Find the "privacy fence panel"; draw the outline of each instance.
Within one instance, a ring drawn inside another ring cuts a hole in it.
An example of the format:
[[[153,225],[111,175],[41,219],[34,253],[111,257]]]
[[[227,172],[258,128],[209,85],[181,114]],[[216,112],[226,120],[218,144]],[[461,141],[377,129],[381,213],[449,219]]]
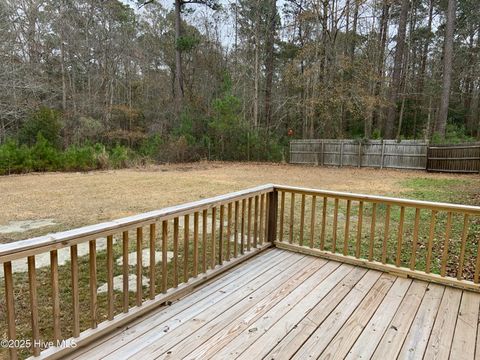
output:
[[[469,144],[445,145],[433,146],[429,147],[428,154],[428,160],[427,169],[428,171],[451,172],[480,173],[480,143],[471,143]]]
[[[313,140],[295,140],[290,143],[290,163],[344,166],[373,167],[384,168],[417,169],[426,169],[428,142],[411,140],[398,142],[395,140],[373,140],[365,142],[358,140],[342,140],[317,139]]]

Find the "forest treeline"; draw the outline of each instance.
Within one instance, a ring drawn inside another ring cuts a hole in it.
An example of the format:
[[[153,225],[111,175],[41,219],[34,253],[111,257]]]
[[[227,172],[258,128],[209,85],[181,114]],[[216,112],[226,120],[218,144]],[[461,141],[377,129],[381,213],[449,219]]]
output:
[[[227,160],[281,160],[284,156],[290,138],[428,139],[434,141],[468,141],[480,137],[480,0],[260,0],[175,0],[173,5],[166,1],[70,0],[1,0],[0,5],[0,174],[36,170],[78,170],[125,166],[134,161],[185,161],[205,158]]]

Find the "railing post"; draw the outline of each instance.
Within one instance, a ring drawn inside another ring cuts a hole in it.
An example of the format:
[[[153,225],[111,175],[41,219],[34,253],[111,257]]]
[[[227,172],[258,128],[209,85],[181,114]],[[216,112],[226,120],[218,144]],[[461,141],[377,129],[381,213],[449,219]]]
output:
[[[268,223],[267,230],[268,228],[267,237],[267,241],[271,242],[272,244],[276,241],[277,229],[278,202],[278,191],[274,188],[268,195],[269,199],[268,204]]]

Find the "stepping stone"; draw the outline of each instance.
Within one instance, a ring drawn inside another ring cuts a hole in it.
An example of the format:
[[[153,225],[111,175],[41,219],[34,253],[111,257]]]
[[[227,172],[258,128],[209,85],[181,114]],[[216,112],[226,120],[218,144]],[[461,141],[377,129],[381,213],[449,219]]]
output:
[[[118,275],[113,278],[113,286],[114,290],[119,291],[123,291],[123,275]],[[129,274],[128,279],[128,284],[129,291],[134,292],[136,289],[137,276],[134,274]],[[101,294],[102,293],[107,293],[108,291],[108,284],[104,283],[97,289],[97,293]],[[149,286],[149,280],[146,276],[142,276],[142,285],[145,287]]]
[[[53,219],[40,219],[36,220],[15,221],[11,221],[6,225],[0,225],[0,234],[18,233],[25,232],[31,230],[53,225],[57,225],[56,224]]]
[[[150,249],[143,249],[142,252],[142,266],[145,267],[149,267],[150,263]],[[136,266],[137,264],[137,252],[133,252],[128,254],[128,264],[131,266]],[[160,251],[155,251],[155,263],[160,263],[162,260],[162,252]],[[173,259],[174,255],[173,251],[167,251],[167,263],[171,261]],[[124,265],[123,264],[123,257],[121,257],[116,260],[116,264],[120,266]]]

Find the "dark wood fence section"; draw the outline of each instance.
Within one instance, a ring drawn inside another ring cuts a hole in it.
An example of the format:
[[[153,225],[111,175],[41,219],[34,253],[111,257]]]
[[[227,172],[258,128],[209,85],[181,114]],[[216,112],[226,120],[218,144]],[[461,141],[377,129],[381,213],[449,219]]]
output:
[[[468,173],[480,173],[480,143],[473,144],[441,145],[429,146],[428,153],[427,170],[430,171],[445,172]]]
[[[320,165],[366,167],[410,169],[445,172],[474,173],[480,173],[480,143],[445,145],[438,145],[430,146],[428,142],[417,140],[405,140],[401,141],[391,140],[371,140],[367,141],[357,140],[313,139],[290,141],[290,163]]]

